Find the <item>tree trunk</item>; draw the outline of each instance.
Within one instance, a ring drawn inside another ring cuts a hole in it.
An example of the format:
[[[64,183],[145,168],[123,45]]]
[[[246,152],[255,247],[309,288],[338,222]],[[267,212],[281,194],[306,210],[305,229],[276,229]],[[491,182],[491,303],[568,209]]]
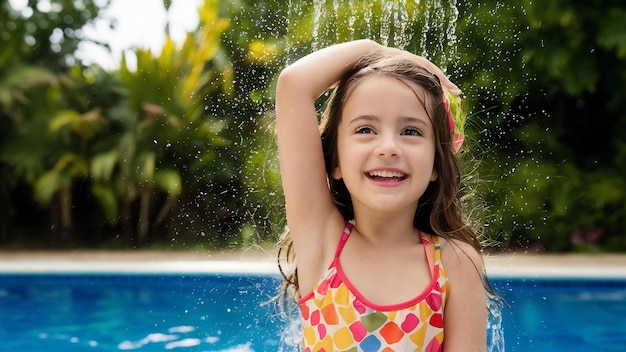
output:
[[[178,197],[175,197],[169,196],[167,200],[158,213],[152,227],[154,229],[156,229],[162,225],[166,218],[178,199]]]
[[[152,190],[152,186],[146,186],[146,188],[141,192],[140,209],[139,218],[137,226],[138,228],[138,243],[145,243],[147,239],[149,230],[150,220],[149,222],[150,201]]]
[[[5,187],[0,187],[0,202],[5,205],[0,208],[0,243],[6,242],[10,241],[9,226],[13,224],[9,224],[10,218],[9,214],[12,210],[12,205],[10,201],[10,192],[7,187],[5,182]]]
[[[121,216],[121,220],[122,230],[126,237],[129,243],[136,239],[133,229],[134,229],[133,222],[132,205],[135,199],[136,191],[135,187],[130,183],[127,186],[126,194],[124,194],[123,199],[122,209]]]
[[[67,240],[73,228],[72,203],[71,183],[63,186],[59,190],[59,194],[60,220],[61,224],[60,235],[63,241]]]

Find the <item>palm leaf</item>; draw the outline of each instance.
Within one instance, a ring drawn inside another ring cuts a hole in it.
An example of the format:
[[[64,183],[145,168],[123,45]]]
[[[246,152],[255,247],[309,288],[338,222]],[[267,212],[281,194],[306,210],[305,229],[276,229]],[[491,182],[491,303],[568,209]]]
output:
[[[117,200],[117,196],[113,189],[109,186],[102,184],[98,183],[94,183],[91,188],[93,194],[102,208],[104,214],[106,218],[109,223],[114,223],[118,220],[119,212],[119,206]]]
[[[165,169],[156,171],[154,175],[154,181],[156,185],[160,188],[164,190],[170,195],[174,196],[178,196],[182,191],[182,179],[180,174],[177,170],[173,169]]]
[[[39,85],[52,84],[56,84],[58,80],[52,72],[44,68],[32,66],[17,65],[13,67],[8,67],[2,70],[3,74],[0,74],[0,104],[9,107],[16,101],[25,102],[26,98],[23,96],[22,92]]]

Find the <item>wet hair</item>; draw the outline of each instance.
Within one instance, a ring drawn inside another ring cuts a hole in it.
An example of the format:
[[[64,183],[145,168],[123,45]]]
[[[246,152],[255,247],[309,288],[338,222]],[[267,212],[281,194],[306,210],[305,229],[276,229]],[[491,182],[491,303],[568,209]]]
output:
[[[412,226],[422,231],[448,239],[461,241],[469,244],[478,251],[482,248],[476,232],[463,221],[459,204],[462,193],[460,168],[459,161],[452,148],[452,133],[448,117],[448,111],[444,103],[444,92],[438,77],[415,63],[396,55],[376,51],[364,56],[352,67],[344,75],[334,88],[326,104],[320,123],[320,130],[326,170],[332,199],[346,221],[354,219],[351,196],[342,179],[334,179],[331,174],[339,163],[337,148],[337,137],[344,106],[355,86],[365,78],[373,76],[379,76],[395,78],[411,87],[424,106],[433,126],[435,145],[434,170],[438,176],[436,180],[431,182],[419,200]],[[298,293],[297,271],[293,264],[295,257],[288,233],[284,233],[279,252],[279,268],[285,280],[284,289],[294,295]],[[292,270],[284,270],[290,262]]]

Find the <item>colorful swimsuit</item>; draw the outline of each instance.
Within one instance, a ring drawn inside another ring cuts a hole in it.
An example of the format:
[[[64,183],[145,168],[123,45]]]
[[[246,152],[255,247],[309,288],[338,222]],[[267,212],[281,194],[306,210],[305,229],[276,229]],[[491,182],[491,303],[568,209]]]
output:
[[[303,335],[302,346],[303,352],[360,351],[429,351],[441,351],[443,340],[443,313],[446,300],[447,282],[440,258],[441,249],[436,235],[430,240],[419,233],[423,243],[429,266],[432,270],[432,279],[430,283],[420,295],[405,303],[387,306],[376,305],[368,301],[350,282],[343,272],[338,259],[341,252],[354,226],[351,222],[347,222],[332,263],[322,279],[309,294],[300,299],[298,303],[301,309]],[[434,244],[434,261],[432,250]]]

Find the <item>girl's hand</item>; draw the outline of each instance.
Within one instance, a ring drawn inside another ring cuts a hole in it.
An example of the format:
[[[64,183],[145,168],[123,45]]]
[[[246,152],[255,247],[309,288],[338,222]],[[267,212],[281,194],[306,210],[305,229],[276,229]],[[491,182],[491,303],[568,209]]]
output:
[[[438,77],[444,89],[456,95],[463,94],[459,87],[454,84],[444,73],[440,68],[429,60],[421,56],[400,49],[394,48],[387,48],[385,49],[405,57],[406,58],[425,68],[427,70]]]

